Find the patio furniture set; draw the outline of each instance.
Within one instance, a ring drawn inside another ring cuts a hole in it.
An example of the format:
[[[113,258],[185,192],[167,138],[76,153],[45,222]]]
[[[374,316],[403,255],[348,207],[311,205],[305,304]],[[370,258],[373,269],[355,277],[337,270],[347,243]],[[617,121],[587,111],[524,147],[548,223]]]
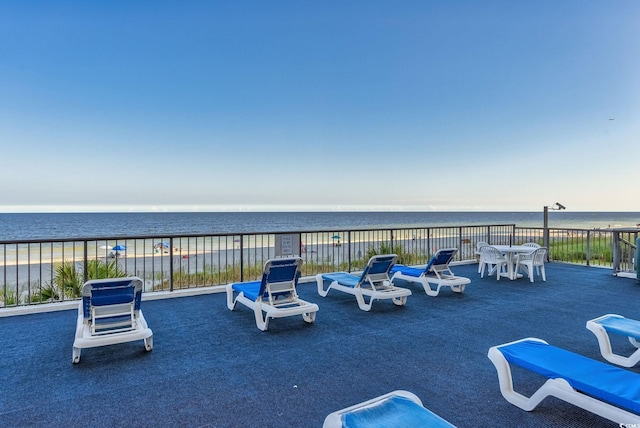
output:
[[[497,371],[500,391],[508,402],[530,412],[546,397],[553,396],[621,424],[640,424],[640,374],[632,372],[555,347],[538,338],[527,338],[489,348],[488,356]],[[360,310],[370,311],[375,300],[390,300],[396,305],[403,306],[412,290],[394,285],[394,280],[398,279],[421,284],[427,295],[436,297],[444,286],[456,293],[462,293],[471,279],[454,275],[449,266],[458,249],[450,248],[437,251],[423,270],[397,264],[397,255],[376,255],[370,259],[360,275],[343,272],[318,274],[316,278],[318,293],[325,298],[331,290],[354,295]],[[153,334],[146,322],[140,308],[142,279],[135,277],[87,281],[84,285],[78,315],[72,362],[79,363],[81,349],[139,340],[143,340],[146,351],[153,349]],[[227,308],[234,311],[238,302],[253,310],[257,327],[263,331],[267,330],[269,319],[301,315],[306,323],[314,323],[318,305],[299,298],[296,290],[301,274],[302,258],[294,257],[269,260],[264,264],[261,280],[229,284],[226,288]],[[324,421],[324,427],[395,426],[419,426],[454,427],[450,423],[427,409],[414,393],[398,390],[329,414]],[[613,313],[586,322],[586,327],[596,335],[602,355],[609,362],[629,368],[640,362],[640,322]],[[495,246],[483,245],[478,248],[480,259],[479,272],[483,277],[485,268],[499,279],[502,275],[512,280],[522,276],[518,273],[523,267],[532,282],[535,270],[545,281],[544,262],[547,249],[528,246]],[[515,365],[549,378],[533,395],[527,397],[514,390],[511,367]],[[637,349],[630,357],[614,354],[608,334],[624,335]]]

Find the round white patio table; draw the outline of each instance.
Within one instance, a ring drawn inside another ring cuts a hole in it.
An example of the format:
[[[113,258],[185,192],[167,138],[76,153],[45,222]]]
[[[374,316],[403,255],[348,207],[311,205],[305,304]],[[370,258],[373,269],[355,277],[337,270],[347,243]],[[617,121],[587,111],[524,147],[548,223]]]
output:
[[[529,246],[517,245],[491,245],[495,248],[504,254],[505,254],[508,261],[507,266],[507,274],[502,274],[502,276],[507,276],[511,281],[523,275],[517,275],[517,271],[515,265],[516,255],[520,253],[529,254],[537,249]]]

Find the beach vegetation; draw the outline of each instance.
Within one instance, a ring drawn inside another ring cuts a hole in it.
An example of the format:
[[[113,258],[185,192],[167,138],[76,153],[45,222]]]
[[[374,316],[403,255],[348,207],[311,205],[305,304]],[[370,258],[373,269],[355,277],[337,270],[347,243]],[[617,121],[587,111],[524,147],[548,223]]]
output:
[[[84,283],[84,271],[82,265],[75,262],[65,261],[55,266],[54,275],[52,282],[42,286],[38,292],[32,296],[32,301],[47,302],[57,301],[67,299],[75,299],[81,297],[81,290]],[[117,260],[109,260],[105,261],[97,260],[87,260],[86,272],[88,280],[99,279],[124,277],[128,276],[127,272],[117,264]]]
[[[551,240],[549,244],[549,254],[552,255],[552,259],[570,263],[583,263],[587,260],[590,260],[592,264],[598,264],[593,262],[599,261],[603,264],[613,259],[613,243],[611,237],[592,237],[589,241],[584,237],[574,237],[576,238]]]
[[[2,299],[2,306],[6,307],[10,306],[14,306],[18,305],[19,301],[19,299],[17,295],[14,291],[8,290],[7,290],[2,294],[0,296]]]
[[[363,262],[362,269],[370,258],[376,255],[391,254],[396,254],[398,257],[397,264],[410,265],[418,264],[419,260],[419,256],[408,252],[400,245],[396,245],[392,247],[388,244],[382,243],[377,247],[373,246],[369,248],[365,255]]]

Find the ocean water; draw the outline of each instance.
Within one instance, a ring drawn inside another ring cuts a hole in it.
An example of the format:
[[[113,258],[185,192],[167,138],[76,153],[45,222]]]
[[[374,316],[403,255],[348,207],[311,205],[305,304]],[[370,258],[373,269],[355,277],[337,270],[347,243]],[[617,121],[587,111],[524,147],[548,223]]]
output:
[[[539,212],[221,212],[157,213],[50,213],[0,214],[0,241],[19,240],[37,240],[79,238],[195,234],[314,231],[383,228],[398,228],[488,224],[515,224],[521,227],[543,227],[543,212]],[[586,229],[616,227],[633,227],[640,223],[640,212],[589,212],[549,211],[549,227]]]

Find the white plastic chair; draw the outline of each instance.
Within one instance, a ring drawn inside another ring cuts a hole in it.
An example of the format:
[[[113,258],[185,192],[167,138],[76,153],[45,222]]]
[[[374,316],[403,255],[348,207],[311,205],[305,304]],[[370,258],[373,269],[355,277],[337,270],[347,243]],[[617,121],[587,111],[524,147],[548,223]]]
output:
[[[496,273],[497,280],[499,280],[504,268],[505,273],[507,271],[509,262],[504,254],[494,247],[488,245],[480,248],[481,255],[480,257],[483,262],[481,265],[481,269],[480,274],[483,279],[485,267],[489,266],[488,267],[488,273],[490,276],[494,269]]]
[[[481,271],[484,266],[484,264],[481,252],[481,248],[489,245],[487,242],[483,241],[478,241],[476,245],[477,249],[475,253],[478,257],[478,264],[479,262],[478,269],[478,273],[481,273]]]
[[[547,248],[545,247],[541,247],[530,253],[520,253],[517,255],[515,263],[517,273],[522,268],[526,268],[530,282],[534,282],[534,266],[545,282],[546,280],[546,276],[544,264],[546,258]]]

